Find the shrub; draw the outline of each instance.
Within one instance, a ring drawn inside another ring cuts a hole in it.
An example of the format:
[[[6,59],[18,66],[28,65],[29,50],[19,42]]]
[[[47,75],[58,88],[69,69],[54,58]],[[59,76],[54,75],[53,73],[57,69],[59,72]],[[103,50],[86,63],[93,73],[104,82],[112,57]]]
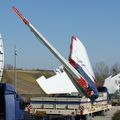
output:
[[[118,110],[114,115],[112,118],[112,120],[120,120],[120,110]]]

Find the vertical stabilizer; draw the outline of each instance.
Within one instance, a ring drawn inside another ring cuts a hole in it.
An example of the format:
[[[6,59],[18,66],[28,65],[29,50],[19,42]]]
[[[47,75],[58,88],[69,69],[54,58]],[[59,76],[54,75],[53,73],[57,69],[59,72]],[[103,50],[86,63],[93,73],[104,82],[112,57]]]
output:
[[[90,62],[86,49],[82,42],[76,37],[73,36],[71,42],[70,51],[70,55],[69,59],[72,64],[73,62],[79,65],[91,79],[92,80],[94,81],[94,77],[95,78],[93,70],[91,65]]]
[[[94,74],[92,68],[88,57],[87,52],[84,46],[81,42],[77,37],[72,37],[72,39],[70,49],[69,61],[72,66],[78,71],[84,80],[84,81],[81,80],[77,82],[80,84],[81,87],[82,85],[83,89],[85,85],[86,86],[87,84],[87,89],[85,89],[85,95],[87,92],[87,95],[89,95],[91,100],[93,101],[94,100],[98,97],[98,91],[96,86]]]

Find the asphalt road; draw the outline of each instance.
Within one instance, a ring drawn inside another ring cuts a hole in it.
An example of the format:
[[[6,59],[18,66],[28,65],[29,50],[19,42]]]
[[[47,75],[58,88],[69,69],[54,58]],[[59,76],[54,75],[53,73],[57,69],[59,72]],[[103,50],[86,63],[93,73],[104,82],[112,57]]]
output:
[[[98,116],[91,119],[92,120],[112,120],[112,115],[113,117],[114,113],[116,113],[117,110],[120,110],[120,106],[113,106],[110,111],[107,112],[107,115],[103,116]]]

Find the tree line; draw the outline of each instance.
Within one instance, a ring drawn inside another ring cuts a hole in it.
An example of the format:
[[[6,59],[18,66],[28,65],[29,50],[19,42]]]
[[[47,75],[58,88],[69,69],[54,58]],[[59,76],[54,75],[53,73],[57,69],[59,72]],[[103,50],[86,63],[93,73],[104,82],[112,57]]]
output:
[[[98,84],[103,85],[104,84],[104,80],[111,75],[115,75],[119,73],[120,71],[120,64],[118,63],[113,64],[110,66],[109,66],[104,62],[100,62],[96,63],[93,67],[93,69],[97,82],[98,80]]]

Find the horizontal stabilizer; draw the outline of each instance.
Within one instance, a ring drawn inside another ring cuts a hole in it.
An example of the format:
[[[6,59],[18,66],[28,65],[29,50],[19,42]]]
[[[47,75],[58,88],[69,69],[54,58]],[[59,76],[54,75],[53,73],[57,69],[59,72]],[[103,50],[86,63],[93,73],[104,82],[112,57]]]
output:
[[[78,92],[77,90],[73,84],[68,76],[65,71],[60,71],[55,73],[57,74],[47,79],[43,76],[39,78],[36,80],[37,82],[44,91],[45,93],[50,94],[60,94],[67,93]]]

